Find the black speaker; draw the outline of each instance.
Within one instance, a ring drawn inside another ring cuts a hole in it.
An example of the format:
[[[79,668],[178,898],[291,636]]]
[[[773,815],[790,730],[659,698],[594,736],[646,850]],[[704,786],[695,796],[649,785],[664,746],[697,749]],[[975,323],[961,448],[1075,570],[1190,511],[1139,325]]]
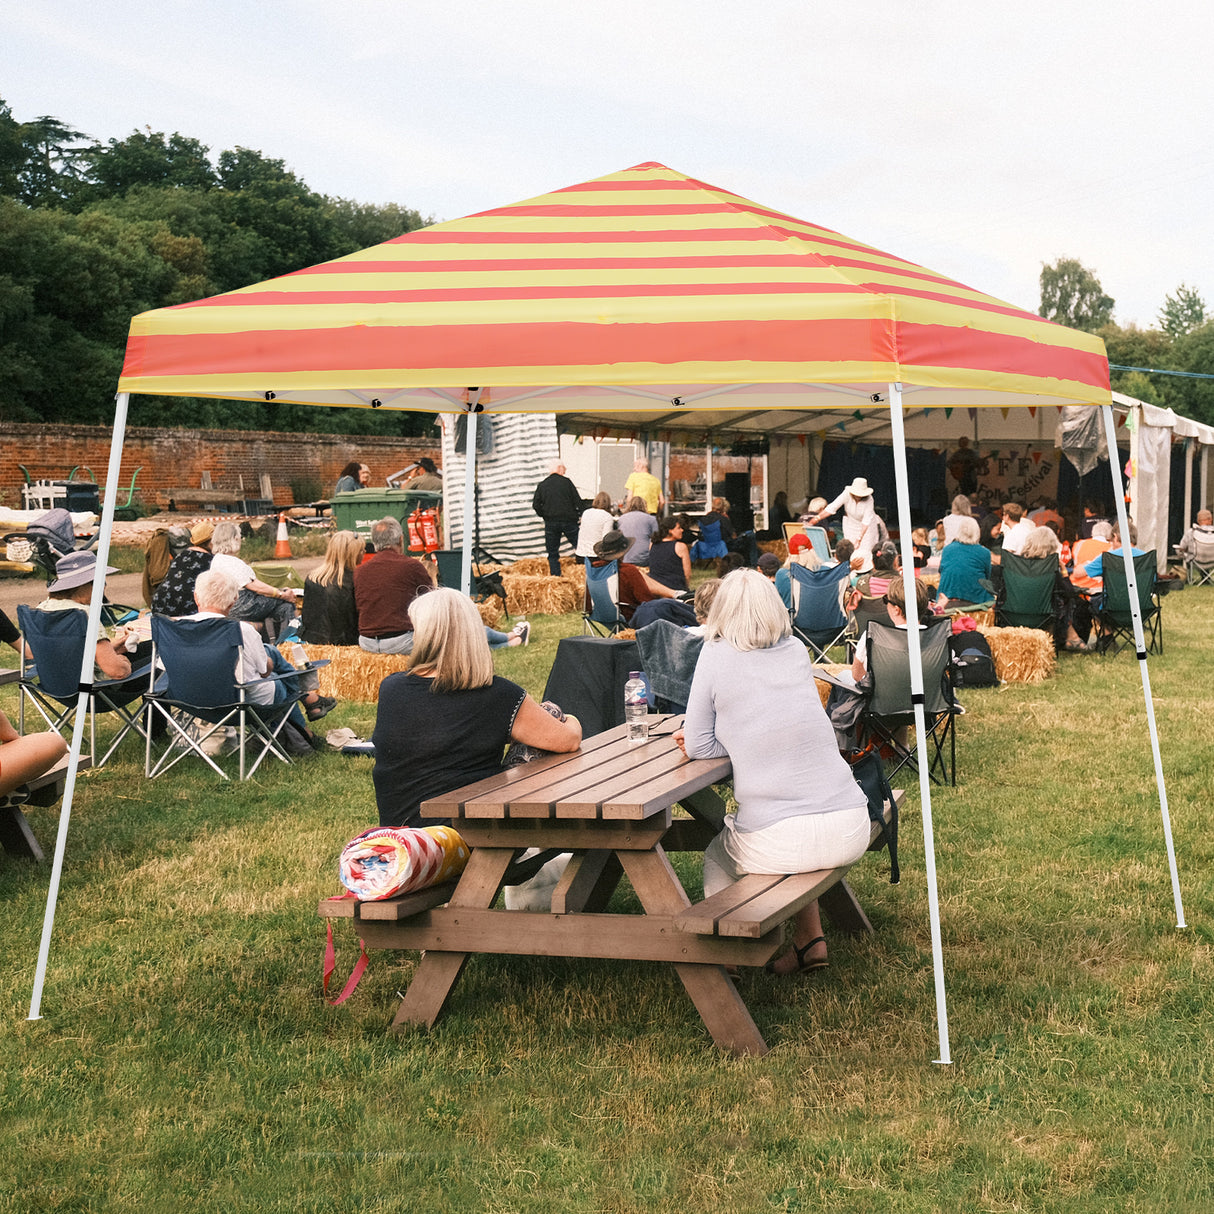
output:
[[[724,494],[729,506],[729,516],[735,532],[741,533],[754,529],[754,513],[750,503],[750,472],[726,472],[724,479]]]

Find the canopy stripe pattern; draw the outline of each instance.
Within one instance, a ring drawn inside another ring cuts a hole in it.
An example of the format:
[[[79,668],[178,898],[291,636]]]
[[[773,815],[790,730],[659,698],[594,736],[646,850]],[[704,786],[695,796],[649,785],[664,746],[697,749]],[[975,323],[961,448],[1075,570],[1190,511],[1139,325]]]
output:
[[[511,388],[661,385],[673,393],[706,385],[834,384],[864,386],[897,382],[953,393],[979,391],[1061,403],[1100,403],[1108,400],[1108,364],[1100,339],[1059,326],[910,262],[650,162],[615,174],[408,234],[361,252],[223,295],[134,317],[120,391],[179,395],[258,396],[270,390],[283,399],[367,406],[373,393],[395,407],[436,408],[431,392],[462,393],[467,385],[492,385],[499,408],[510,408]],[[750,407],[740,398],[719,407]]]

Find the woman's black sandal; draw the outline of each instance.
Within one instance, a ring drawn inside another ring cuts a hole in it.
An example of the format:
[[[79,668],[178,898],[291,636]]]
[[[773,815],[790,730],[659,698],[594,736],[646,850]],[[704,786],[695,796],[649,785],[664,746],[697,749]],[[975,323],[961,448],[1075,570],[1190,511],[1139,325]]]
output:
[[[791,976],[796,973],[809,972],[825,969],[829,964],[827,958],[811,959],[807,960],[807,952],[820,943],[825,943],[825,937],[820,935],[801,947],[793,946],[791,950],[796,957],[798,963],[797,969],[786,974],[779,974],[774,968],[774,960],[765,967],[767,973],[778,976]]]

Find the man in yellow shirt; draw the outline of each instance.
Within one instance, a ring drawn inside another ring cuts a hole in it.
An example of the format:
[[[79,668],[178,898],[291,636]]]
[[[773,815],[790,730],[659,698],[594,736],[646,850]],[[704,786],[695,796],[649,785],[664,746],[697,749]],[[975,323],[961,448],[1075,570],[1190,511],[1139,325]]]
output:
[[[659,480],[650,473],[648,461],[642,458],[635,461],[633,471],[626,480],[624,497],[620,503],[622,510],[633,496],[639,497],[645,501],[647,513],[658,516],[665,503]]]

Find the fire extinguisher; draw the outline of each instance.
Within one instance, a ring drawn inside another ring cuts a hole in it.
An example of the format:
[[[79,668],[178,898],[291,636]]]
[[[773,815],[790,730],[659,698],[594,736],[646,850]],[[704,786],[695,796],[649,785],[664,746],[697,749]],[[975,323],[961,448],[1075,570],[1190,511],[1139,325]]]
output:
[[[432,507],[421,512],[420,520],[422,536],[424,541],[425,550],[428,554],[441,547],[437,526],[437,513]]]
[[[410,552],[420,552],[425,550],[425,543],[421,518],[422,511],[418,507],[407,519],[409,542],[408,547]]]

